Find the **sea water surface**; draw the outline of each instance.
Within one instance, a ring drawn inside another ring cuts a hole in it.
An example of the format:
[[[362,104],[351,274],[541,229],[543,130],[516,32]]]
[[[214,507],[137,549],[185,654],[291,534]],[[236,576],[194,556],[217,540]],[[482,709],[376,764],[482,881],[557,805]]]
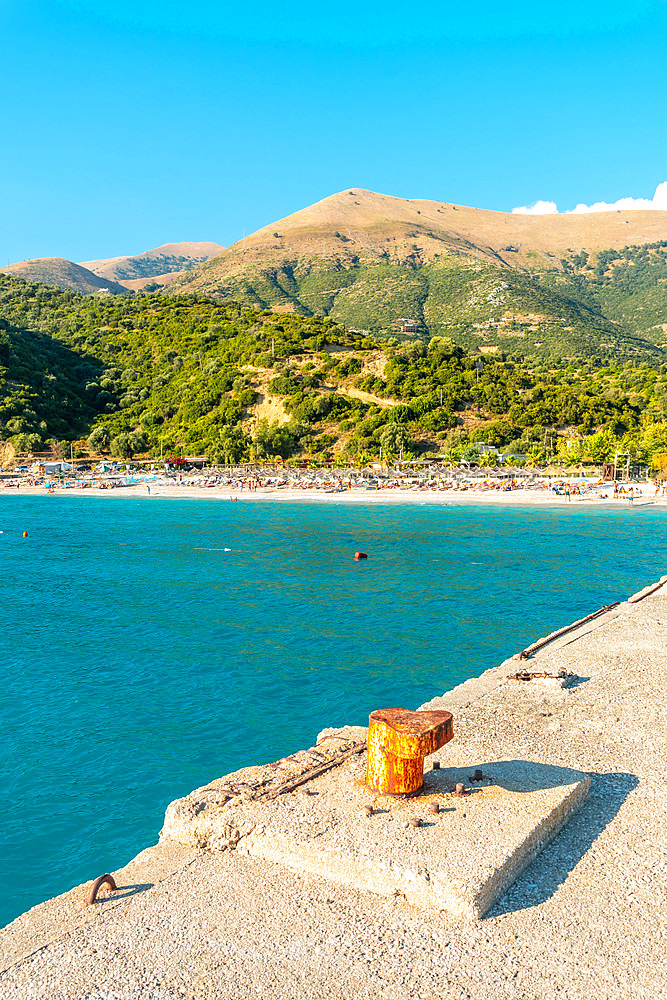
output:
[[[0,925],[45,898],[121,865],[156,840],[168,802],[239,766],[272,760],[311,744],[323,726],[365,723],[371,709],[399,705],[412,708],[506,658],[540,636],[610,601],[624,598],[666,571],[667,512],[656,508],[509,507],[247,503],[155,497],[25,496],[0,494],[0,567],[2,575],[3,653],[0,674]],[[367,551],[369,561],[355,563],[353,553]]]

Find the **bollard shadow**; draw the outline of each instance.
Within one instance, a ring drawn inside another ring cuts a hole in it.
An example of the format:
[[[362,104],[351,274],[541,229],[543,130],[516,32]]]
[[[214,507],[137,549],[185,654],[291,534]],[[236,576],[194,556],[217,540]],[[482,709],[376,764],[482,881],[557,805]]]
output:
[[[590,772],[591,788],[581,807],[558,833],[522,871],[507,890],[489,909],[482,919],[488,919],[534,907],[548,900],[566,880],[569,874],[583,858],[598,837],[615,817],[631,791],[638,786],[639,780],[635,774],[623,772],[601,774]]]
[[[425,772],[421,794],[433,795],[452,791],[458,783],[463,783],[468,794],[480,789],[492,786],[516,793],[526,793],[568,785],[581,781],[584,776],[583,772],[574,769],[525,760],[505,760],[503,761],[475,763],[466,767],[448,767]],[[478,770],[484,775],[483,780],[476,781],[474,777]]]
[[[97,897],[95,904],[125,899],[146,891],[154,887],[154,883],[139,883],[141,884],[118,885],[115,891],[109,889],[105,892]]]

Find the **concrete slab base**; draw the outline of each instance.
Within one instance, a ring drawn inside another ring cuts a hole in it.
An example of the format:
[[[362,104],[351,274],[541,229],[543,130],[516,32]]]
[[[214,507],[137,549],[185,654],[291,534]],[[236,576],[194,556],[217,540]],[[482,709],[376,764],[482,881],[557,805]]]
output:
[[[236,848],[239,852],[276,862],[375,893],[402,896],[413,905],[440,910],[459,920],[480,918],[513,881],[521,870],[542,850],[581,805],[591,781],[583,772],[521,760],[487,761],[471,760],[467,765],[433,770],[426,770],[423,792],[414,798],[398,800],[372,794],[365,785],[365,759],[362,753],[287,795],[248,804],[244,810],[244,833]],[[462,798],[451,794],[459,781],[469,790]],[[476,770],[484,773],[484,780],[470,781]]]

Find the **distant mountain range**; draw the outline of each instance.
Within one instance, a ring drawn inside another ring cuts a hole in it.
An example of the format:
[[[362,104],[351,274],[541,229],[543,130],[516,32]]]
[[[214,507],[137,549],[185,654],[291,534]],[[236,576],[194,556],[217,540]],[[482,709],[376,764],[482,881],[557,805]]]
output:
[[[182,242],[180,243],[169,243],[134,256],[118,257],[104,260],[84,261],[81,265],[99,276],[121,283],[129,288],[140,288],[151,281],[166,285],[178,273],[185,272],[223,252],[225,248],[216,242]]]
[[[138,290],[148,285],[164,286],[170,283],[174,278],[224,251],[224,247],[214,242],[182,242],[165,244],[157,248],[135,255],[75,263],[62,258],[41,258],[19,262],[0,269],[5,273],[31,281],[36,281],[69,289],[86,294],[107,291],[117,294],[126,292],[131,289]]]
[[[397,198],[356,188],[340,192],[253,233],[226,249],[215,243],[171,243],[139,255],[73,264],[59,259],[28,261],[2,269],[9,274],[87,292],[161,289],[171,294],[201,292],[220,301],[235,300],[257,308],[309,316],[326,315],[353,330],[395,336],[447,336],[469,348],[551,358],[601,354],[614,357],[657,356],[667,345],[667,211],[620,211],[571,215],[529,215],[501,213],[440,202]]]
[[[2,272],[14,277],[18,277],[30,282],[39,282],[48,285],[56,285],[63,289],[67,289],[86,294],[97,293],[104,291],[120,294],[129,291],[126,287],[114,281],[102,278],[85,267],[63,258],[54,257],[28,260],[0,268]]]

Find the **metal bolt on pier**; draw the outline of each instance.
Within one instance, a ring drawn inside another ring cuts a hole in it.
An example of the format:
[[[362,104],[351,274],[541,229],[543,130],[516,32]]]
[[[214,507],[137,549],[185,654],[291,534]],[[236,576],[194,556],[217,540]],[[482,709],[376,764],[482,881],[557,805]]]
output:
[[[98,891],[104,883],[108,884],[112,891],[116,891],[117,887],[114,879],[111,874],[105,873],[96,879],[92,886],[87,900],[86,905],[91,905],[96,901]]]

